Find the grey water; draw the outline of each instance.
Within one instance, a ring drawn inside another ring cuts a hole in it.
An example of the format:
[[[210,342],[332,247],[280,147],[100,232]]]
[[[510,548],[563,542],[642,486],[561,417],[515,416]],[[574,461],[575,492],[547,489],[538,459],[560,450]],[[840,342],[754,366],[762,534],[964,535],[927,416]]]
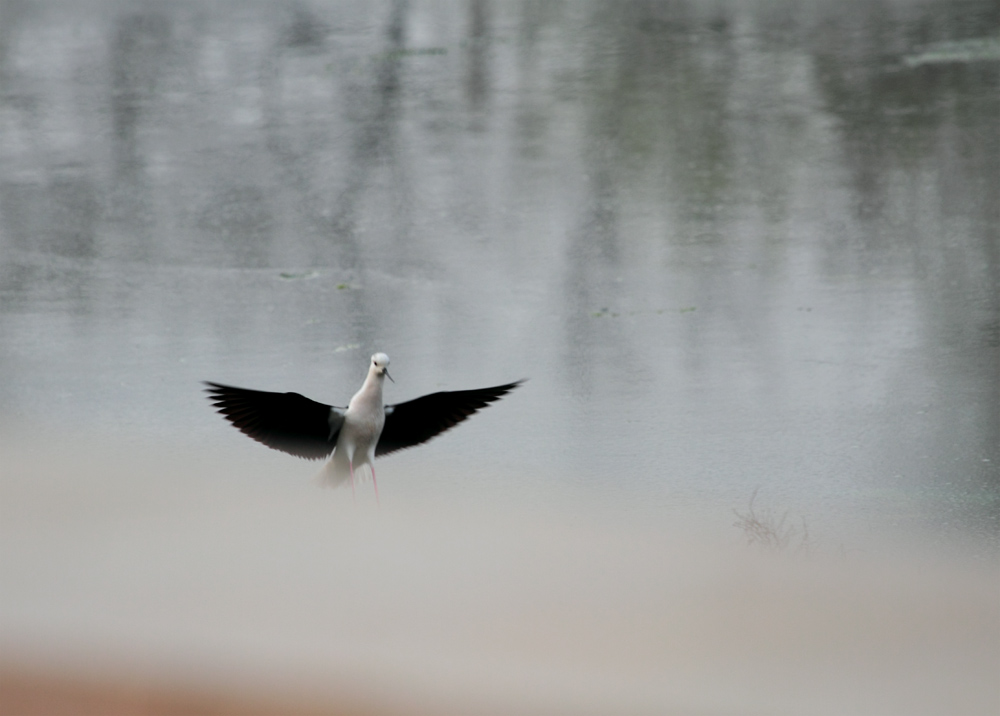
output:
[[[389,352],[397,379],[386,400],[530,377],[521,392],[427,450],[428,460],[463,460],[474,483],[478,464],[506,475],[513,490],[542,479],[600,500],[662,504],[707,498],[742,505],[752,492],[818,520],[826,509],[1000,535],[1000,213],[1000,74],[997,6],[993,2],[633,3],[288,3],[8,2],[0,9],[0,409],[10,422],[184,441],[235,440],[201,401],[198,380],[210,379],[347,403],[375,349]]]
[[[447,689],[468,678],[512,695],[513,674],[586,674],[559,693],[584,699],[605,676],[610,714],[647,688],[659,714],[667,702],[793,713],[827,710],[975,714],[995,696],[995,566],[1000,530],[1000,8],[992,0],[681,2],[201,2],[0,0],[0,641],[6,649],[75,649],[86,664],[95,647],[217,665],[256,657],[264,672],[328,669],[409,683],[432,664]],[[516,392],[430,444],[378,461],[382,509],[372,518],[372,493],[326,492],[309,481],[318,466],[270,451],[240,435],[210,410],[199,381],[210,380],[347,404],[376,350],[393,358],[386,402],[528,378]],[[804,588],[801,575],[757,583],[740,558],[715,569],[687,537],[699,530],[736,543],[751,498],[758,515],[773,517],[816,552],[870,553],[875,533],[959,550],[990,574],[901,576],[884,592],[883,572]],[[665,672],[691,687],[688,702],[661,691]],[[496,660],[515,642],[524,646],[506,672]],[[802,694],[774,676],[800,670]],[[779,625],[760,641],[758,613]],[[553,648],[553,673],[532,667]],[[687,519],[694,532],[658,532]],[[598,665],[574,673],[574,658]]]

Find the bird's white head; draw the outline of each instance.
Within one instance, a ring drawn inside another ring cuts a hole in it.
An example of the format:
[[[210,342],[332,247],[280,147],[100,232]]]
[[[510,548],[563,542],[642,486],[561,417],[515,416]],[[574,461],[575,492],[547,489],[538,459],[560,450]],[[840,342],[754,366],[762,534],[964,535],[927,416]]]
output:
[[[372,355],[371,360],[371,366],[376,375],[382,376],[383,375],[393,380],[388,373],[388,366],[390,362],[388,355],[380,352]]]

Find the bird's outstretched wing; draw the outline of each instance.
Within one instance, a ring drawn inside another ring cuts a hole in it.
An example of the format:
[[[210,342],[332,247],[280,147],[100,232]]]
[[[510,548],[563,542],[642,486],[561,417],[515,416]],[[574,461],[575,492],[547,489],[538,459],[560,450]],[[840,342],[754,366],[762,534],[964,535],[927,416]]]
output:
[[[383,455],[420,444],[451,428],[490,403],[498,400],[524,381],[518,381],[508,384],[481,389],[433,393],[404,403],[385,406],[385,424],[375,450],[375,456]]]
[[[214,406],[241,432],[271,448],[309,459],[325,458],[334,450],[343,421],[344,410],[320,403],[293,392],[281,393],[252,390],[206,382],[207,389]]]

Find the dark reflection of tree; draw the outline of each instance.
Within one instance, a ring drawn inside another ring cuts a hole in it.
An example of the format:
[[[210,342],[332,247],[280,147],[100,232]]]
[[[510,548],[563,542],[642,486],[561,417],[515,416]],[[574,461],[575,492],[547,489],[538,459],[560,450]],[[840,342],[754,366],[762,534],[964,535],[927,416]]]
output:
[[[170,35],[169,20],[161,14],[148,12],[141,14],[124,14],[117,17],[113,26],[110,52],[112,129],[114,138],[114,160],[116,169],[123,177],[134,179],[138,168],[144,163],[137,145],[137,130],[142,112],[148,108],[157,88],[158,77],[163,68],[164,50]]]
[[[333,60],[328,65],[332,77],[340,86],[341,102],[331,108],[332,117],[320,132],[310,133],[308,144],[297,148],[294,141],[301,132],[292,118],[287,117],[283,105],[282,85],[285,53],[303,51],[303,38],[308,38],[305,49],[318,52],[326,26],[303,6],[296,6],[290,25],[281,36],[289,41],[276,44],[264,63],[262,74],[265,142],[279,176],[281,190],[292,195],[287,202],[296,208],[294,220],[308,239],[302,243],[309,252],[308,263],[317,266],[333,266],[363,282],[366,269],[365,239],[358,228],[368,202],[378,203],[376,178],[379,171],[400,172],[397,145],[401,77],[408,4],[405,0],[394,0],[385,21],[381,51],[362,62],[345,55],[333,40],[329,44]],[[379,312],[366,291],[349,291],[341,297],[348,302],[354,341],[369,345],[379,334]],[[332,175],[318,160],[326,151],[345,141],[348,147],[346,158]],[[392,192],[402,192],[408,184],[403,177],[390,182]],[[332,179],[340,185],[331,192],[324,179]],[[406,201],[391,201],[391,209],[404,205]],[[394,235],[397,241],[406,242],[401,230]]]
[[[75,164],[57,168],[51,173],[47,198],[49,233],[47,248],[52,252],[75,258],[89,258],[95,255],[95,243],[101,211],[97,188],[87,173],[85,165]]]
[[[333,212],[328,224],[329,237],[341,248],[341,265],[356,270],[362,269],[363,256],[356,233],[358,214],[362,198],[371,188],[371,178],[374,171],[384,164],[393,162],[396,149],[397,124],[399,117],[399,90],[402,58],[401,51],[404,47],[407,4],[404,0],[397,0],[393,4],[385,29],[385,50],[373,61],[374,82],[349,88],[347,92],[349,99],[345,114],[352,132],[350,157],[346,173],[346,185],[334,202]]]
[[[733,158],[725,111],[735,63],[728,45],[725,16],[694,17],[687,3],[600,3],[588,21],[589,33],[583,40],[590,59],[585,71],[592,84],[587,100],[587,133],[584,150],[588,196],[580,222],[568,246],[570,315],[576,316],[567,327],[570,343],[608,341],[605,325],[589,317],[628,290],[614,281],[620,269],[623,238],[619,229],[619,201],[633,192],[658,195],[675,210],[686,226],[664,239],[676,243],[681,262],[688,253],[692,262],[700,265],[705,252],[725,251],[713,228],[729,198]],[[615,363],[634,361],[637,353],[624,334],[613,337]],[[717,272],[697,271],[698,279],[712,283],[719,281]],[[580,362],[600,352],[572,349]]]
[[[571,389],[586,396],[594,390],[594,363],[607,350],[613,355],[615,364],[635,354],[627,333],[620,325],[598,320],[610,308],[617,308],[621,287],[616,281],[621,271],[621,237],[619,229],[619,192],[628,185],[627,172],[628,138],[625,131],[632,116],[641,105],[633,92],[637,73],[641,71],[641,56],[634,41],[635,27],[630,23],[609,22],[614,11],[603,5],[592,22],[601,31],[590,38],[590,57],[587,72],[598,78],[585,108],[586,117],[583,164],[585,168],[584,195],[577,226],[571,228],[566,248],[566,359]]]
[[[8,67],[10,42],[16,28],[28,10],[28,0],[9,0],[0,4],[0,91],[5,100],[9,102],[11,95],[11,68]]]
[[[328,31],[326,25],[313,14],[308,7],[297,3],[291,9],[292,17],[284,33],[285,44],[289,47],[297,50],[314,51],[322,51],[325,37]]]
[[[518,27],[518,41],[520,50],[518,54],[518,85],[516,119],[518,131],[518,153],[521,160],[544,156],[550,129],[550,107],[548,103],[553,98],[543,95],[538,86],[541,76],[537,69],[543,51],[540,34],[542,30],[565,21],[560,17],[559,6],[554,3],[534,0],[524,3]]]
[[[8,44],[21,33],[30,36],[31,20],[37,20],[29,3],[11,2],[0,7],[0,100],[7,111],[4,119],[24,137],[30,165],[44,176],[44,182],[11,180],[7,174],[0,178],[0,217],[2,232],[13,246],[31,251],[46,252],[74,258],[88,258],[95,255],[97,234],[102,212],[101,192],[91,166],[78,156],[64,149],[54,151],[46,134],[46,88],[37,86],[31,77],[36,68],[29,64],[24,72],[7,61]],[[31,55],[33,49],[20,47],[18,56]]]
[[[337,248],[337,264],[347,269],[360,270],[363,264],[363,254],[356,231],[360,204],[370,185],[371,173],[393,158],[395,151],[395,138],[399,109],[399,89],[407,3],[403,0],[396,0],[386,23],[384,48],[366,68],[373,76],[366,73],[361,81],[352,79],[350,69],[339,59],[330,67],[345,85],[346,103],[336,108],[350,128],[349,138],[350,152],[347,166],[342,173],[346,185],[332,198],[316,194],[308,167],[316,148],[312,146],[297,151],[283,132],[287,129],[281,104],[280,78],[281,68],[280,52],[268,60],[264,84],[267,144],[282,172],[282,179],[298,193],[312,232],[329,240],[329,244],[321,243],[313,261],[319,265],[329,264],[332,257],[326,247],[332,246]],[[301,8],[293,21],[297,26],[303,23]],[[331,122],[331,130],[342,125]],[[303,31],[300,26],[296,32],[301,35]]]
[[[489,20],[490,10],[488,0],[471,0],[469,4],[469,28],[466,51],[468,56],[466,78],[466,92],[470,105],[474,112],[479,113],[485,109],[484,105],[488,96],[490,80],[489,73],[489,47],[490,33]],[[474,118],[474,129],[482,129],[480,115],[476,114]]]
[[[160,76],[164,72],[171,34],[170,20],[162,14],[149,10],[143,12],[126,12],[116,17],[112,27],[109,52],[112,168],[114,180],[108,201],[108,219],[121,224],[131,239],[128,243],[129,248],[147,255],[155,249],[150,244],[154,207],[145,172],[146,159],[138,135],[144,115],[150,111],[154,103]]]
[[[363,272],[363,256],[356,235],[357,216],[362,198],[372,189],[371,176],[382,165],[395,166],[398,162],[396,143],[400,116],[400,77],[408,3],[404,0],[396,0],[392,5],[385,32],[386,48],[382,56],[376,60],[374,69],[376,78],[374,86],[366,90],[355,88],[356,105],[353,101],[349,113],[353,134],[346,186],[337,198],[329,226],[331,238],[340,243],[343,250],[341,264],[358,272]],[[374,297],[364,291],[351,292],[352,314],[358,318],[353,323],[356,337],[363,345],[372,346],[380,334],[380,316],[386,315],[371,302]]]

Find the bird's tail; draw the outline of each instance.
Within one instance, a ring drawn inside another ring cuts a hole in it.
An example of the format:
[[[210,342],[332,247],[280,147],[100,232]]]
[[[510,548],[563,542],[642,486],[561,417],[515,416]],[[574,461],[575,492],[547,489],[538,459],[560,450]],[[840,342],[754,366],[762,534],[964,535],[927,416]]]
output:
[[[351,468],[345,451],[336,450],[331,458],[315,476],[315,480],[321,485],[327,487],[337,487],[351,481]],[[362,457],[354,466],[354,477],[356,481],[362,482],[371,478],[371,467],[365,468],[369,462]]]
[[[341,450],[336,450],[331,458],[324,465],[316,475],[315,479],[318,484],[327,487],[337,487],[350,481],[350,466],[346,457]]]

